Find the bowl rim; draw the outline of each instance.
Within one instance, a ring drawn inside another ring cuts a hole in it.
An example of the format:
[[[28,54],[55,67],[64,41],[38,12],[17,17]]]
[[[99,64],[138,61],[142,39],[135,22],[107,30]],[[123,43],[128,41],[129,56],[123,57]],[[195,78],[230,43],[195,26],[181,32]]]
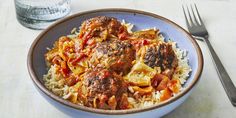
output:
[[[60,103],[71,108],[73,108],[77,110],[81,110],[87,112],[100,114],[113,115],[122,115],[127,114],[138,113],[142,112],[149,111],[162,107],[171,103],[177,100],[182,97],[192,89],[196,84],[199,80],[203,69],[203,57],[202,52],[199,46],[194,38],[184,29],[180,26],[174,22],[168,19],[156,14],[144,11],[131,9],[117,8],[106,8],[104,9],[99,9],[81,12],[72,15],[62,19],[53,24],[39,34],[33,42],[30,47],[27,57],[27,64],[28,72],[34,84],[45,94],[51,98],[55,101]],[[98,12],[123,12],[127,13],[140,14],[148,16],[162,20],[173,26],[186,36],[190,40],[194,47],[197,53],[198,63],[198,67],[192,83],[188,86],[179,94],[178,95],[167,100],[149,107],[133,109],[121,110],[105,110],[87,107],[85,106],[74,104],[70,102],[65,100],[58,96],[54,94],[44,86],[44,84],[40,82],[35,73],[33,66],[33,59],[32,61],[34,49],[37,44],[41,38],[42,37],[50,30],[59,24],[60,24],[70,19],[84,15],[93,13],[97,13]]]

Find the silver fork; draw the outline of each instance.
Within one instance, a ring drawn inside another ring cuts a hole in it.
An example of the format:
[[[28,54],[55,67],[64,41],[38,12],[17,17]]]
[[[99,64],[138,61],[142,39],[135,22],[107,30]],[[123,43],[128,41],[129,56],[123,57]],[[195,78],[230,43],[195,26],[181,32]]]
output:
[[[224,88],[232,104],[236,107],[236,89],[231,79],[220,60],[213,48],[208,39],[209,36],[206,28],[201,18],[197,8],[196,4],[192,5],[191,6],[191,12],[189,9],[189,7],[182,5],[183,10],[186,22],[188,29],[192,36],[199,40],[204,41],[207,45],[211,54],[211,56],[214,61],[215,66],[217,70],[219,77]],[[190,15],[190,11],[192,14],[193,15]]]

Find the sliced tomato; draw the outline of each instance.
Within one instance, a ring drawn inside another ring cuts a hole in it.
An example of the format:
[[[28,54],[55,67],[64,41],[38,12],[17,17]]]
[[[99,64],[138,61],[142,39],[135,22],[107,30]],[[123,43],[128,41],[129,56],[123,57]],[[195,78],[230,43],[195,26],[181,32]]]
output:
[[[172,92],[167,88],[165,88],[165,89],[161,91],[160,101],[164,101],[172,97]]]
[[[168,77],[164,75],[160,74],[158,76],[160,77],[161,81],[159,84],[156,89],[159,91],[166,89],[167,87],[168,82],[170,81]]]
[[[60,67],[60,72],[63,76],[64,77],[68,77],[70,72],[70,70],[67,65],[65,61],[62,61]]]
[[[180,91],[181,85],[180,81],[176,79],[172,79],[172,81],[171,79],[167,85],[170,90],[174,93],[178,93]]]
[[[88,56],[83,53],[80,53],[79,56],[78,56],[75,58],[68,61],[71,62],[72,65],[74,66],[78,63],[84,58]]]
[[[69,76],[69,77],[65,79],[66,85],[71,86],[75,85],[78,81],[78,80],[79,79],[74,76]]]

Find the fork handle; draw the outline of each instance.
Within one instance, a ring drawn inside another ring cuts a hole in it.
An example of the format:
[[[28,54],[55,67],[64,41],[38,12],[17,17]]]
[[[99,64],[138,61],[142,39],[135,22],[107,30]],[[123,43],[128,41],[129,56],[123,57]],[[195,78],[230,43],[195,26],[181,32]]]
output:
[[[205,38],[205,41],[210,51],[212,58],[214,61],[215,66],[217,70],[217,72],[220,78],[222,84],[230,100],[234,107],[235,106],[236,108],[236,89],[231,79],[230,78],[230,77],[224,67],[219,58],[215,52],[209,40],[207,39],[209,38]]]

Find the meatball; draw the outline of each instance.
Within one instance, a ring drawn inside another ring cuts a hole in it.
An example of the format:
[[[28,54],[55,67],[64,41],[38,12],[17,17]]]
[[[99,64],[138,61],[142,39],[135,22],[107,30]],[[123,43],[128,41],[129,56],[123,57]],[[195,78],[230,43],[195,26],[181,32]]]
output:
[[[173,49],[172,50],[172,45],[168,43],[161,43],[157,45],[151,45],[146,48],[146,52],[144,56],[144,63],[153,68],[156,67],[160,67],[162,71],[163,71],[167,69],[175,69],[173,68],[177,67],[178,63],[177,57]]]
[[[95,67],[103,67],[122,75],[123,75],[127,74],[130,70],[132,66],[132,62],[135,58],[135,51],[132,46],[128,41],[114,40],[108,40],[110,41],[105,41],[97,44],[97,46],[94,51],[94,52],[90,61],[92,66]]]
[[[80,35],[81,39],[82,37],[86,38],[89,34],[90,37],[101,37],[102,34],[104,34],[104,32],[107,32],[107,34],[116,36],[117,38],[118,36],[118,34],[123,32],[127,32],[126,28],[115,18],[111,17],[102,16],[98,16],[87,20],[83,22],[83,23],[80,30]]]
[[[87,95],[88,103],[85,105],[92,107],[104,109],[113,109],[119,109],[119,105],[118,103],[121,99],[123,95],[123,93],[126,93],[127,91],[127,86],[125,82],[123,81],[122,77],[113,72],[110,71],[106,69],[94,69],[96,70],[91,70],[85,73],[83,83],[87,89]],[[110,104],[108,101],[110,100],[113,99],[113,103],[114,102],[118,104]],[[94,102],[95,100],[95,104]]]

